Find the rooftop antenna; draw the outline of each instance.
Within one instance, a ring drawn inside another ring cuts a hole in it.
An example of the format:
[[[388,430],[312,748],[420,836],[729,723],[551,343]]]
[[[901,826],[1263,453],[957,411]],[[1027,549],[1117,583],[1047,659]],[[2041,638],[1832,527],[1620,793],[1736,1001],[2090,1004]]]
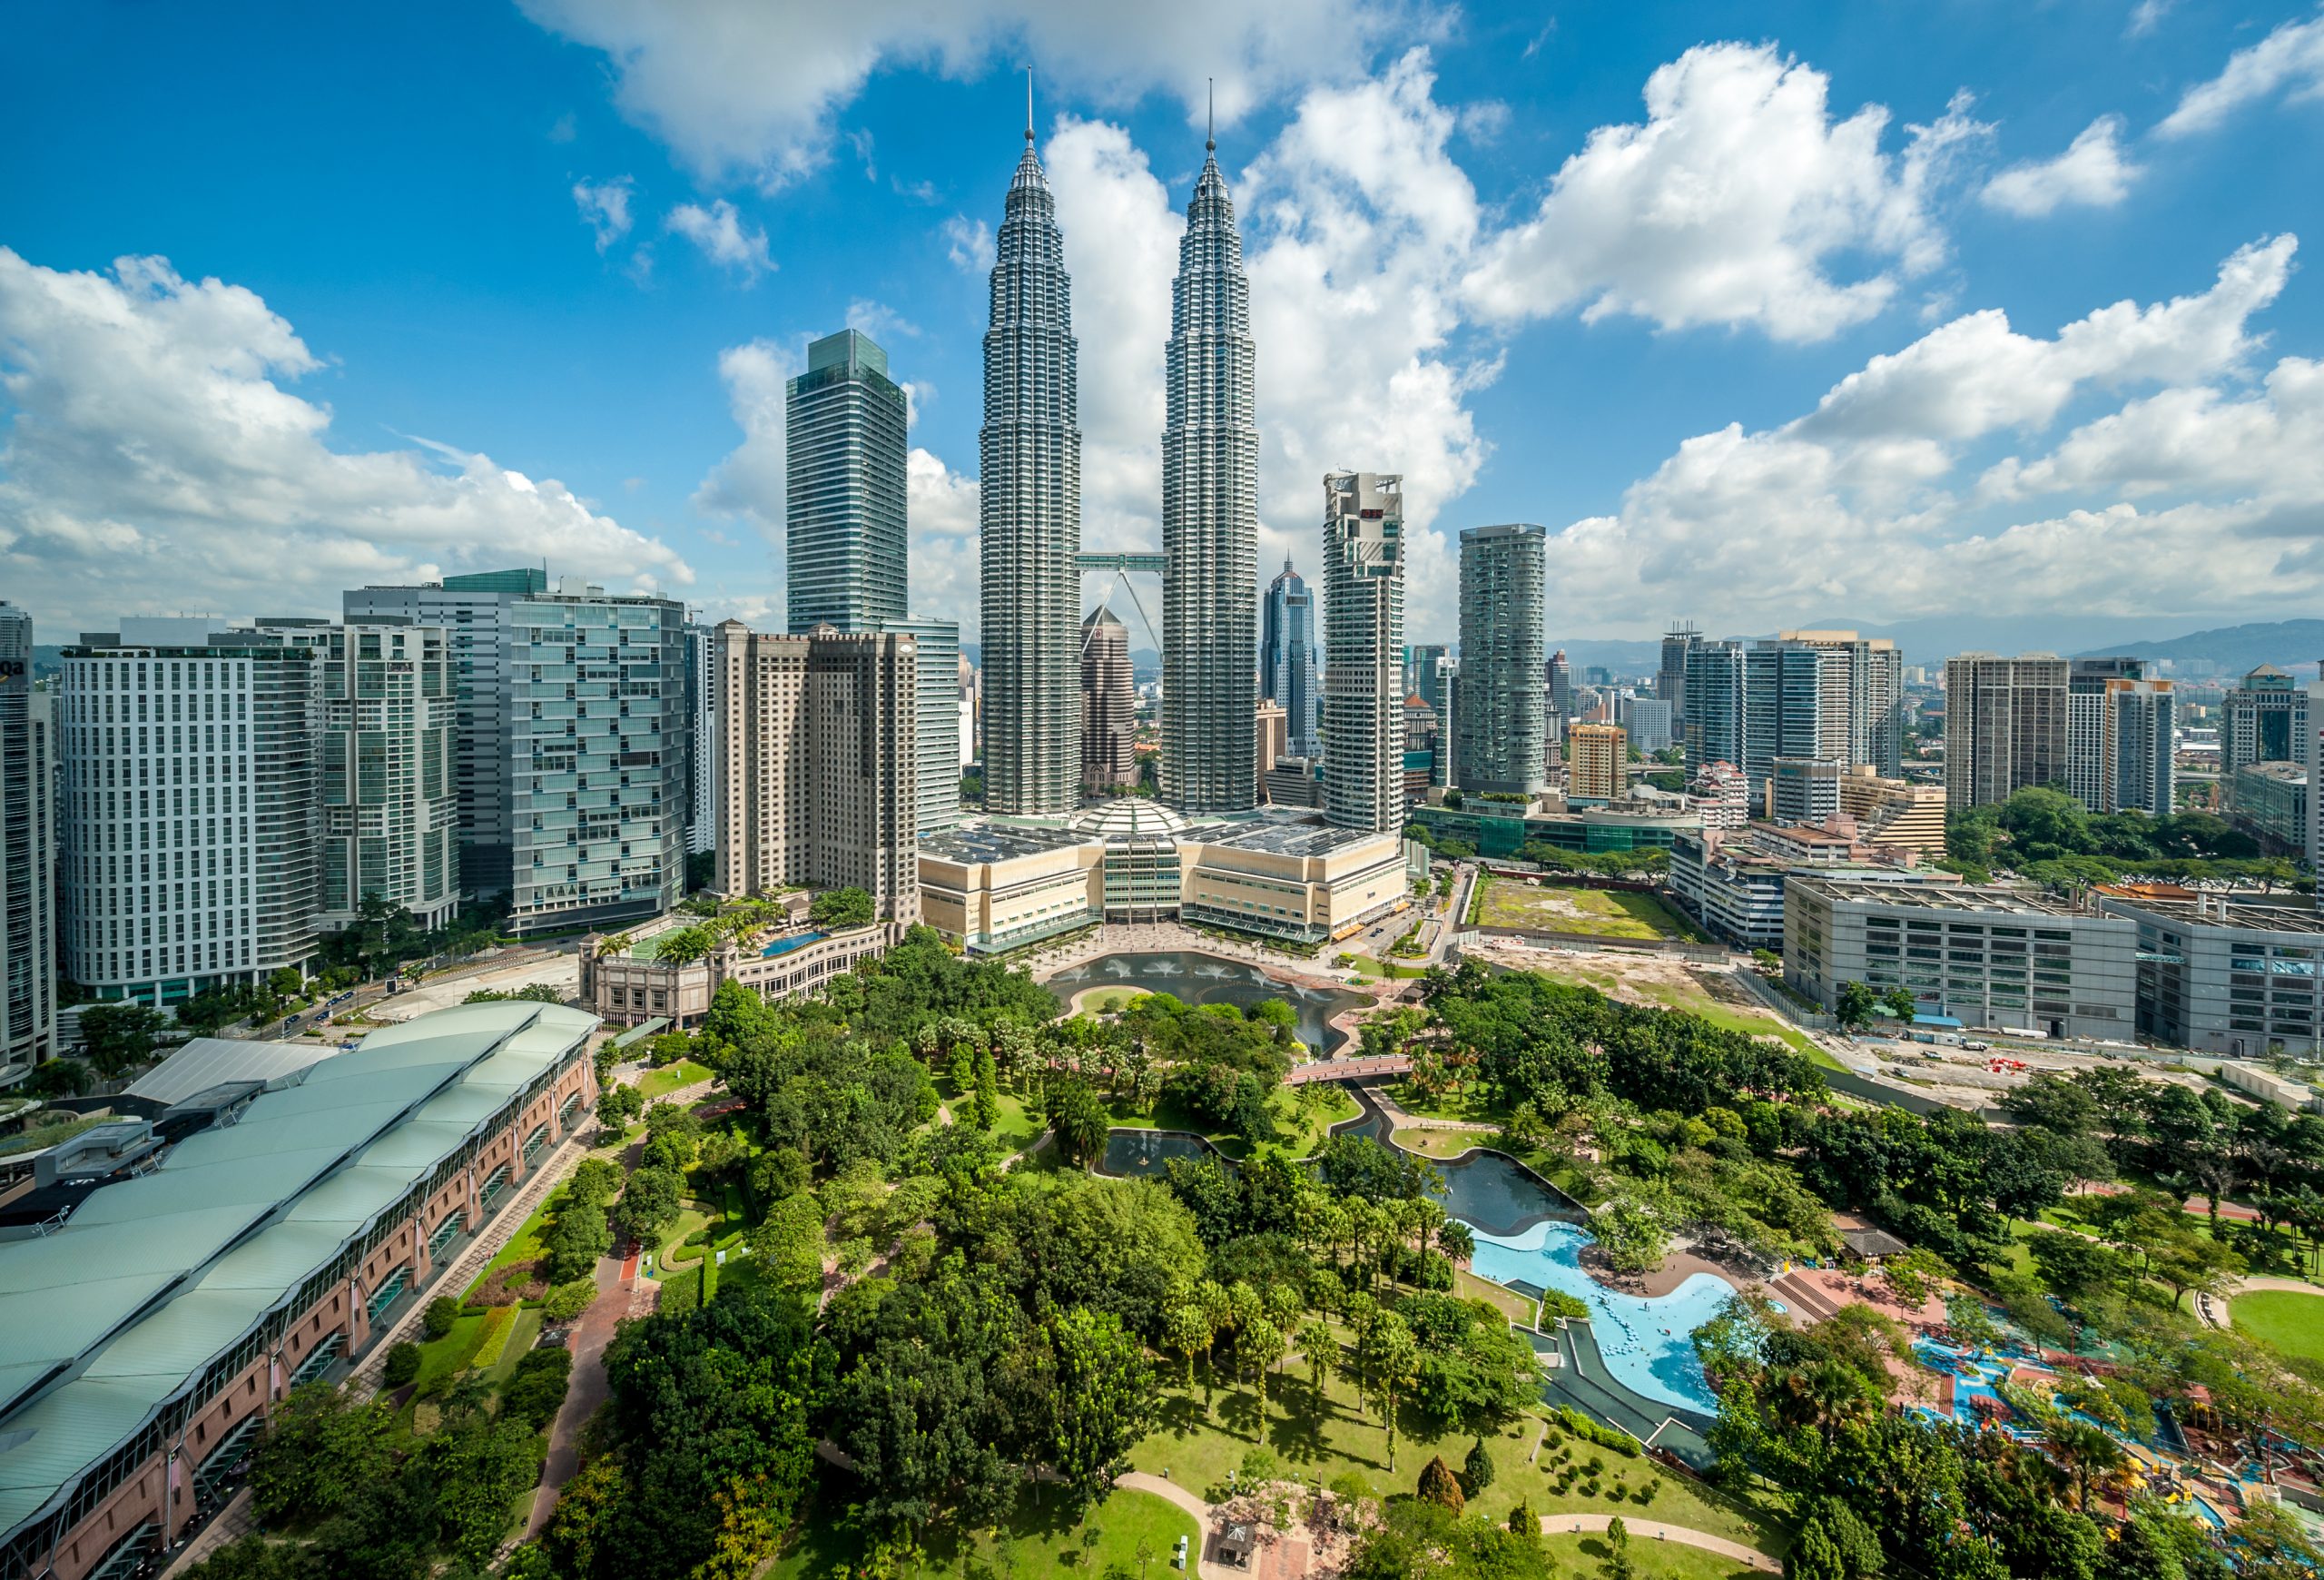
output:
[[[1208,89],[1208,109],[1206,118],[1206,153],[1215,152],[1215,78],[1207,78]]]
[[[1035,141],[1033,98],[1033,69],[1029,65],[1027,69],[1027,116],[1025,137],[1029,145]]]

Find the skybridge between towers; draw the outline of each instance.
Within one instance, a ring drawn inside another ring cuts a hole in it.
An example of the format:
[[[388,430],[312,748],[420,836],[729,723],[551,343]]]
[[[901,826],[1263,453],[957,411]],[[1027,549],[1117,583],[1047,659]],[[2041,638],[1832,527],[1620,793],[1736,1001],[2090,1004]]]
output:
[[[1126,578],[1132,574],[1164,577],[1166,558],[1160,553],[1137,552],[1083,552],[1076,555],[1076,569],[1083,576],[1111,573],[1114,578],[1105,596],[1108,600],[1115,587],[1128,592],[1157,652],[1161,649],[1162,642],[1148,613]]]

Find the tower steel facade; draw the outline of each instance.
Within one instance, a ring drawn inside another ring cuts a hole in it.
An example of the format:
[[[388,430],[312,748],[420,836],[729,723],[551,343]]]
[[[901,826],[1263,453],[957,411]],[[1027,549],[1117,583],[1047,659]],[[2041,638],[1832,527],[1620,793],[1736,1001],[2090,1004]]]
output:
[[[1270,583],[1263,601],[1259,683],[1261,696],[1285,710],[1286,755],[1311,758],[1319,752],[1315,651],[1316,627],[1314,596],[1286,558],[1283,573]]]
[[[1539,525],[1512,524],[1466,529],[1461,534],[1461,701],[1451,732],[1455,755],[1452,782],[1463,789],[1487,793],[1528,794],[1545,787],[1545,690],[1539,678],[1546,661],[1545,529]]]
[[[1239,811],[1256,805],[1255,667],[1257,435],[1254,417],[1255,343],[1249,332],[1249,294],[1234,211],[1211,143],[1187,213],[1172,301],[1173,332],[1167,350],[1167,426],[1162,439],[1164,590],[1161,788],[1164,800],[1192,815]]]
[[[1052,196],[1035,148],[1029,115],[1025,148],[1008,195],[990,288],[990,325],[984,342],[984,423],[980,434],[980,517],[987,806],[997,815],[1055,815],[1076,807],[1079,777],[1078,586],[1080,442],[1069,287]],[[1239,724],[1247,742],[1251,722],[1247,707]]]

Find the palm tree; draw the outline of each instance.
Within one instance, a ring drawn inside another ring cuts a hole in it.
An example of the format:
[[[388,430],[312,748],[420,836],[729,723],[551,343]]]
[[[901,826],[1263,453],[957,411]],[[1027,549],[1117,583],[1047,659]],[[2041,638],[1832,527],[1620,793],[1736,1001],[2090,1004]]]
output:
[[[1286,1282],[1270,1283],[1261,1296],[1261,1306],[1266,1318],[1279,1328],[1288,1331],[1295,1318],[1305,1309],[1305,1302],[1297,1287]]]
[[[1418,1370],[1419,1353],[1410,1330],[1401,1317],[1391,1312],[1382,1317],[1372,1338],[1373,1368],[1382,1393],[1389,1456],[1389,1472],[1393,1475],[1395,1469],[1398,1404]]]
[[[2087,1511],[2091,1483],[2119,1469],[2123,1460],[2122,1449],[2111,1435],[2095,1426],[2063,1416],[2044,1427],[2045,1445],[2050,1454],[2067,1467],[2075,1484],[2077,1507]]]
[[[1472,1260],[1475,1250],[1474,1235],[1469,1225],[1459,1220],[1449,1219],[1436,1229],[1436,1248],[1457,1265],[1467,1265]]]
[[[1280,1363],[1285,1350],[1286,1338],[1283,1330],[1262,1315],[1255,1318],[1238,1332],[1236,1339],[1237,1362],[1250,1364],[1256,1372],[1259,1396],[1260,1421],[1264,1423],[1268,1390],[1267,1380],[1270,1368]]]
[[[1301,1326],[1297,1333],[1296,1341],[1310,1368],[1311,1384],[1320,1400],[1322,1397],[1326,1372],[1337,1366],[1339,1351],[1336,1338],[1329,1323],[1320,1318],[1311,1318]]]
[[[1213,1330],[1204,1308],[1199,1303],[1191,1300],[1172,1308],[1166,1315],[1164,1335],[1167,1347],[1183,1355],[1187,1366],[1187,1386],[1190,1393],[1194,1386],[1194,1358],[1198,1351],[1207,1348],[1213,1338]]]

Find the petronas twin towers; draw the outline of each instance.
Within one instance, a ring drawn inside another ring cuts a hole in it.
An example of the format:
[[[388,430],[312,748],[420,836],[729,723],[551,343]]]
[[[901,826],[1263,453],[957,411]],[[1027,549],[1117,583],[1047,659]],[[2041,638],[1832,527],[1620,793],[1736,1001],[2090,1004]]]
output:
[[[1079,438],[1069,287],[1054,204],[1029,127],[999,237],[985,347],[985,423],[980,434],[980,516],[987,805],[999,815],[1052,816],[1074,810],[1079,785]],[[1162,469],[1164,592],[1161,783],[1165,800],[1192,815],[1246,810],[1256,805],[1256,501],[1255,344],[1249,333],[1248,289],[1232,205],[1211,143],[1188,211],[1173,297]]]

